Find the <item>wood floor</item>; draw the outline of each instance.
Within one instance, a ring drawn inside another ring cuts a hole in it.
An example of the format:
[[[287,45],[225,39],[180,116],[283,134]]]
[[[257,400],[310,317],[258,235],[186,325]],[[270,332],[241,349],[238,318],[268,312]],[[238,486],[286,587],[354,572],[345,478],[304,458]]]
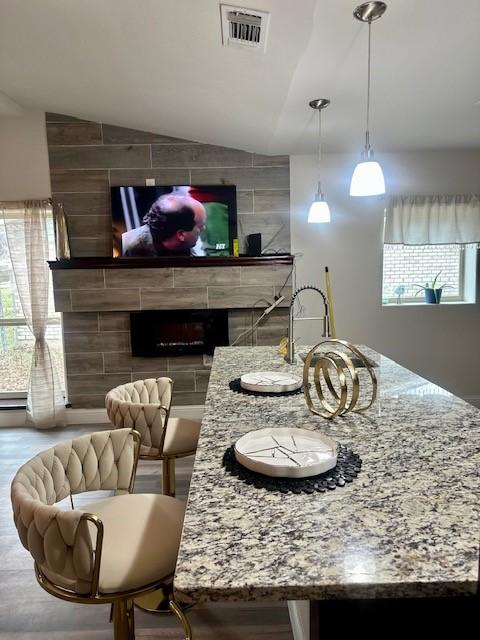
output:
[[[24,428],[0,429],[0,640],[110,640],[112,636],[108,606],[71,604],[52,597],[38,586],[34,577],[32,558],[20,543],[13,523],[10,499],[10,482],[17,469],[38,452],[58,442],[101,428],[90,425],[86,427],[43,431]],[[292,640],[292,636],[286,603],[221,603],[192,609],[189,614],[195,640],[274,640]],[[183,635],[179,625],[172,616],[155,617],[137,610],[136,615],[137,639],[142,640],[162,639],[166,640],[181,639]],[[140,461],[136,486],[137,492],[160,492],[160,463]],[[177,462],[177,495],[183,499],[187,495],[193,459],[187,458]]]

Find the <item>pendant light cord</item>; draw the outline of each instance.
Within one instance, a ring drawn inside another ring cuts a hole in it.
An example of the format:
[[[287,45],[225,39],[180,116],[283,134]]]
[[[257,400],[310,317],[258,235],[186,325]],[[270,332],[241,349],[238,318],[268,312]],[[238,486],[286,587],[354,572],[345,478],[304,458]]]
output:
[[[373,0],[364,3],[356,7],[353,14],[355,19],[359,20],[363,25],[368,24],[368,46],[367,69],[367,88],[365,132],[365,145],[361,152],[360,160],[353,173],[350,188],[350,196],[361,196],[380,195],[385,193],[385,182],[382,169],[378,162],[374,158],[374,152],[370,142],[370,114],[371,92],[371,55],[372,23],[382,17],[387,7],[386,3],[378,0]]]
[[[370,100],[371,71],[371,20],[368,23],[368,56],[367,87],[367,99],[366,122],[366,143],[365,148],[368,156],[368,152],[370,148],[369,133],[369,122]]]
[[[321,131],[321,113],[322,109],[320,107],[318,110],[318,132],[319,136],[318,147],[318,194],[321,194],[322,190],[321,189],[321,182],[320,178],[321,174],[321,156],[322,152]]]

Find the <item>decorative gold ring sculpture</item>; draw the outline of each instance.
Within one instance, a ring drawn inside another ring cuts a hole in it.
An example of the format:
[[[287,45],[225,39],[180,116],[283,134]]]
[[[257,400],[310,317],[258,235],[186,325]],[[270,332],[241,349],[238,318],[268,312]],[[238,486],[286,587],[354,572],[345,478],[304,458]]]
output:
[[[318,359],[314,372],[314,378],[316,390],[321,403],[327,413],[315,412],[327,418],[332,418],[345,412],[346,403],[348,398],[348,391],[346,377],[342,367],[335,359],[336,354],[330,351]],[[329,371],[330,364],[335,369],[337,374],[340,385],[340,395],[335,394],[335,399],[337,402],[337,407],[335,408],[330,405],[325,398],[322,387],[321,380],[322,373],[329,389],[332,383],[331,382]]]
[[[330,419],[350,411],[359,412],[365,411],[372,405],[376,398],[378,385],[375,373],[368,359],[358,348],[344,340],[334,339],[326,339],[312,348],[305,359],[303,374],[304,392],[307,405],[310,411],[325,418]],[[360,383],[357,371],[350,356],[340,351],[334,350],[316,353],[318,348],[332,344],[341,345],[350,351],[356,358],[360,359],[369,374],[372,385],[370,400],[363,407],[357,407],[360,391]],[[312,399],[309,382],[309,371],[315,356],[318,360],[314,369],[314,379],[316,392],[320,401],[321,409],[315,407]],[[334,406],[326,400],[322,384],[322,377],[336,405]],[[334,386],[330,372],[331,368],[335,371],[338,379],[339,391]],[[348,385],[346,371],[349,375],[350,383]]]

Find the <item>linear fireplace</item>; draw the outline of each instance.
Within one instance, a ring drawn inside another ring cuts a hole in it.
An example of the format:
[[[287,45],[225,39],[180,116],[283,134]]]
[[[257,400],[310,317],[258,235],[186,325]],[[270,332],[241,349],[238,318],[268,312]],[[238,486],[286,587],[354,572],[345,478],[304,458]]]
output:
[[[213,354],[215,346],[225,346],[229,345],[228,324],[228,310],[176,310],[174,311],[151,311],[131,312],[130,317],[132,356],[152,357],[194,354]]]

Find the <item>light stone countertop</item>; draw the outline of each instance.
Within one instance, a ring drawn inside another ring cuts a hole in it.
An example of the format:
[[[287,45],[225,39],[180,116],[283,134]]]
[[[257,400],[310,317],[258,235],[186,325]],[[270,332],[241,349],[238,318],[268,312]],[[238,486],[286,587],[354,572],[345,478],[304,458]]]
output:
[[[479,567],[480,410],[372,350],[363,349],[378,364],[379,394],[377,401],[364,415],[352,414],[329,421],[309,413],[303,395],[264,398],[235,393],[229,389],[228,382],[244,373],[257,370],[302,371],[304,362],[288,366],[275,347],[225,347],[216,349],[191,484],[174,584],[178,597],[196,601],[403,597],[476,593]],[[350,445],[363,459],[363,470],[353,482],[328,493],[286,494],[257,489],[226,473],[222,466],[223,453],[242,435],[252,429],[279,426],[295,426],[324,432],[341,443]],[[306,352],[308,347],[297,347],[297,352]]]

